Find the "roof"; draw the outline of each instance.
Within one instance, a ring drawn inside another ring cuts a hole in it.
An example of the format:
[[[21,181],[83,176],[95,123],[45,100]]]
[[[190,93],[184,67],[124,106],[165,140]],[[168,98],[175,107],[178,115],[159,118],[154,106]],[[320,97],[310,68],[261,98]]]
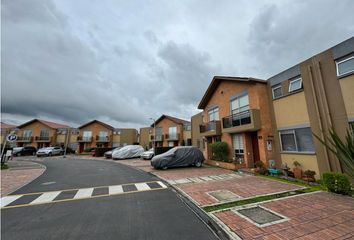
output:
[[[214,92],[218,86],[222,81],[227,81],[242,82],[251,83],[249,82],[267,83],[267,81],[265,80],[255,78],[247,77],[240,77],[220,76],[214,76],[212,80],[203,97],[198,106],[198,109],[204,109],[208,102],[212,96]]]
[[[16,125],[9,124],[2,122],[0,122],[1,124],[1,129],[11,129],[16,128]]]
[[[185,120],[170,116],[164,114],[156,120],[154,124],[151,125],[151,127],[155,126],[153,125],[159,123],[161,121],[165,118],[166,118],[176,123],[177,124],[190,124],[190,121]]]
[[[112,127],[112,126],[102,122],[98,120],[93,120],[80,126],[77,128],[79,129],[83,128],[93,123],[95,123],[95,122],[100,124],[110,129],[114,129],[114,127]]]
[[[53,122],[52,122],[38,119],[35,119],[31,120],[25,123],[18,126],[18,128],[21,128],[36,121],[40,122],[45,125],[53,129],[66,128],[70,128],[70,126],[66,125]]]

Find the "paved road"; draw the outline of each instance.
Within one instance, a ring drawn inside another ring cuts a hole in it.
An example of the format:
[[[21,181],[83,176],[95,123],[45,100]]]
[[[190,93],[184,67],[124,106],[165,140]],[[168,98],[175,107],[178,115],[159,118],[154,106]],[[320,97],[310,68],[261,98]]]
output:
[[[2,239],[24,239],[28,240],[35,239],[152,239],[217,239],[214,235],[184,204],[171,189],[167,188],[155,177],[123,165],[105,161],[64,159],[56,158],[47,158],[41,163],[47,166],[47,171],[33,182],[12,194],[16,200],[10,199],[10,203],[1,210],[1,233]]]

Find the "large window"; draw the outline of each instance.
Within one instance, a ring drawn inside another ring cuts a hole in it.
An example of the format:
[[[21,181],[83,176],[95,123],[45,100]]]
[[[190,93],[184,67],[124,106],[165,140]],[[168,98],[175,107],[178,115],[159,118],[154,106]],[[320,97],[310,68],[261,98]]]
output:
[[[177,128],[176,126],[172,126],[170,127],[169,128],[169,139],[176,139],[177,137]]]
[[[287,152],[307,152],[312,153],[315,151],[312,136],[311,129],[309,128],[297,128],[299,129],[285,130],[279,131],[280,138],[282,151]]]
[[[291,80],[289,84],[289,92],[292,92],[298,90],[302,88],[302,79],[300,78],[296,78],[298,79]]]
[[[281,85],[277,85],[277,86],[272,87],[272,91],[273,99],[275,99],[280,97],[284,94],[282,94],[282,89]]]
[[[232,135],[233,142],[234,154],[235,158],[237,162],[237,163],[242,164],[244,161],[244,149],[243,136],[240,134],[236,134]]]
[[[337,76],[341,76],[349,73],[353,73],[354,71],[354,56],[350,56],[352,57],[349,57],[340,61],[338,61],[336,62],[337,72]]]
[[[249,110],[249,103],[248,94],[245,94],[245,95],[238,97],[232,100],[231,101],[230,106],[231,104],[231,114],[234,114],[248,110]]]
[[[83,140],[91,140],[92,136],[92,131],[85,130],[84,132],[83,130]]]
[[[214,108],[213,108],[209,110],[208,109],[208,114],[209,122],[212,121],[220,120],[219,119],[219,109],[220,108],[216,107]]]

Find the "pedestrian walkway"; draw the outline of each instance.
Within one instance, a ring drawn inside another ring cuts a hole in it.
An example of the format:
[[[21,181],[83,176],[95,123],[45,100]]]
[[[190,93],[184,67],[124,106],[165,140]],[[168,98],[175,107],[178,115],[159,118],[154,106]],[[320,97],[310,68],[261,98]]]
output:
[[[212,181],[229,180],[235,178],[239,178],[243,177],[242,175],[235,173],[232,173],[228,174],[212,175],[204,176],[192,177],[188,178],[184,178],[172,180],[167,180],[168,183],[172,185],[184,184],[191,183],[200,183]]]
[[[58,202],[79,200],[86,199],[108,196],[131,193],[142,192],[167,189],[167,186],[163,182],[159,181],[154,181],[150,182],[134,183],[127,184],[107,186],[102,186],[89,188],[73,189],[62,190],[46,192],[34,193],[30,193],[18,195],[9,195],[1,198],[1,209],[20,207],[31,206],[41,204],[45,204]]]

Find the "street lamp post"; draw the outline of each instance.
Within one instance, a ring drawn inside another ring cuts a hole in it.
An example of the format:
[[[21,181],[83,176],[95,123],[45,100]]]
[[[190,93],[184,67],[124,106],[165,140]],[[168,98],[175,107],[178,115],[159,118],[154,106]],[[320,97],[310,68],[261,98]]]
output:
[[[153,118],[149,118],[154,121],[154,156],[156,152],[156,120]]]

